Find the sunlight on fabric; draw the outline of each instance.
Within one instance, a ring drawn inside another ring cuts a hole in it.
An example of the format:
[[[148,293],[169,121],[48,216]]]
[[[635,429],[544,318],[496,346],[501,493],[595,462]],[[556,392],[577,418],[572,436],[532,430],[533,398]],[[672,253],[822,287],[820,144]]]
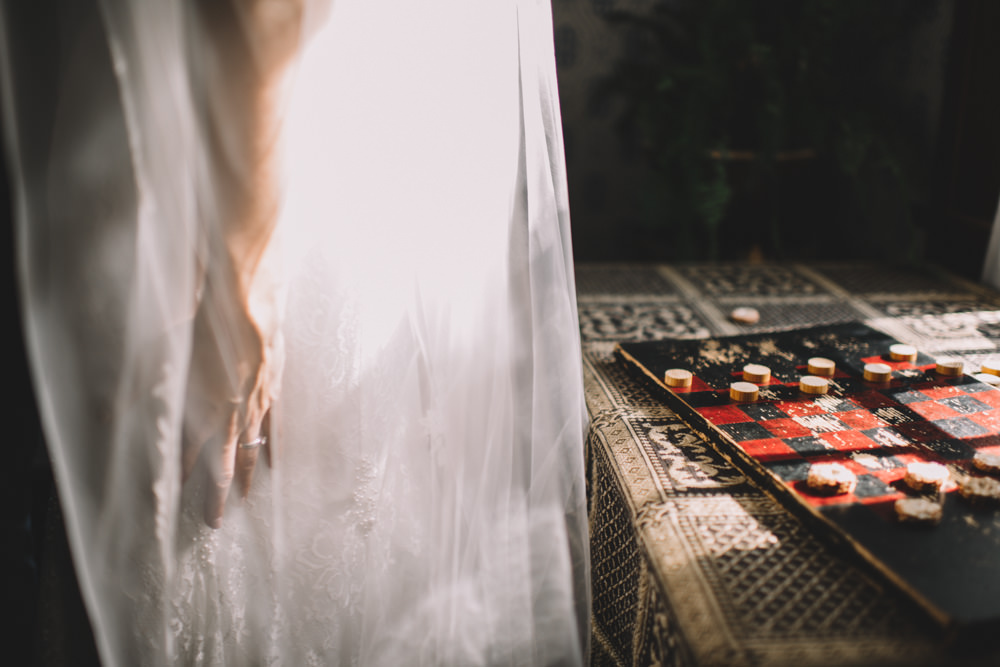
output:
[[[778,507],[771,503],[752,503],[748,505],[733,498],[723,498],[719,497],[703,505],[692,512],[695,516],[687,517],[681,521],[692,521],[707,551],[714,557],[720,559],[720,567],[726,567],[722,563],[727,562],[739,552],[772,552],[781,548],[781,539],[762,520],[766,521],[766,517]]]
[[[712,498],[705,497],[700,499],[698,504],[685,505],[683,512],[671,503],[654,503],[643,508],[636,520],[637,524],[651,527],[654,533],[666,528],[662,535],[668,535],[676,532],[697,535],[706,552],[719,561],[719,567],[726,570],[728,563],[741,552],[775,552],[782,548],[782,539],[766,525],[768,515],[780,510],[773,502],[740,501],[732,497],[719,496]]]
[[[969,308],[969,312],[945,313],[933,316],[923,315],[903,315],[865,320],[867,324],[901,341],[919,341],[921,351],[931,354],[946,351],[951,353],[959,351],[979,352],[996,349],[996,345],[988,334],[1000,324],[1000,315],[995,311],[974,311]]]
[[[727,540],[717,542],[713,547],[713,554],[719,556],[734,551],[774,551],[780,546],[780,541],[777,535],[760,524],[758,520],[742,509],[740,518],[736,522],[740,529],[727,536]],[[733,520],[732,516],[726,519]]]
[[[520,133],[518,99],[516,18],[512,8],[501,3],[464,3],[428,8],[422,3],[404,3],[390,17],[360,1],[336,2],[331,22],[312,38],[296,77],[287,120],[286,182],[290,183],[281,225],[291,270],[300,264],[298,259],[317,248],[333,248],[335,264],[359,280],[352,287],[364,309],[366,340],[373,348],[393,334],[414,297],[423,300],[425,309],[445,319],[454,342],[460,342],[486,313],[480,311],[485,287],[507,267],[507,220],[512,206]],[[440,30],[442,24],[464,21],[468,12],[491,12],[489,20],[477,19],[478,24],[491,26],[489,31]],[[469,144],[482,147],[474,164],[466,159]],[[421,53],[421,58],[407,58],[407,53]]]

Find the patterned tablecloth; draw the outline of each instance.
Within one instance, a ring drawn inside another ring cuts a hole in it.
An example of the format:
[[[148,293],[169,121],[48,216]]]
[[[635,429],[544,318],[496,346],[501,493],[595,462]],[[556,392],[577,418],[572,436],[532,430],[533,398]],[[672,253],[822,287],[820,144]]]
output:
[[[1000,353],[1000,293],[941,273],[887,268],[869,264],[831,263],[816,265],[691,264],[663,266],[579,265],[577,271],[587,403],[592,421],[588,458],[594,596],[593,619],[593,660],[595,665],[935,665],[1000,664],[1000,651],[969,653],[964,645],[951,645],[914,604],[886,587],[856,560],[835,550],[731,466],[659,400],[657,388],[630,373],[613,352],[615,342],[735,334],[861,319],[928,353],[961,355],[974,370],[985,357]],[[755,326],[737,325],[727,315],[736,306],[754,306],[762,316]]]

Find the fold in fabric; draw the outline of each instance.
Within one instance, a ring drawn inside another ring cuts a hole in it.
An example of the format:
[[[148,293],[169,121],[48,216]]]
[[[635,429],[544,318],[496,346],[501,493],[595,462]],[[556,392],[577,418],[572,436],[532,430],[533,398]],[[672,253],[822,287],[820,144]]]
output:
[[[589,591],[583,460],[585,417],[563,153],[549,5],[535,0],[346,0],[307,6],[304,44],[283,115],[284,199],[266,266],[280,296],[284,365],[273,436],[279,456],[272,468],[259,463],[246,501],[230,498],[220,529],[207,528],[200,512],[205,490],[196,476],[181,484],[180,458],[184,397],[201,272],[218,217],[211,178],[228,122],[241,110],[212,95],[216,75],[192,3],[45,2],[32,11],[8,2],[2,17],[4,119],[17,203],[18,255],[30,360],[76,568],[102,660],[107,664],[582,665],[588,655]]]
[[[982,273],[981,280],[995,289],[1000,289],[1000,207],[999,205],[996,216],[992,226],[990,236],[987,244]]]

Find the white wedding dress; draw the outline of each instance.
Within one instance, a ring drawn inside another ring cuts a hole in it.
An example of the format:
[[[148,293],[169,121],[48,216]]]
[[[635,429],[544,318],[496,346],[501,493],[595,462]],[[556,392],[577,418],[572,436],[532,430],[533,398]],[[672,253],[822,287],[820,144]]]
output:
[[[184,4],[102,0],[88,13],[84,3],[50,3],[47,40],[25,28],[30,11],[9,2],[2,16],[4,111],[16,198],[19,260],[30,361],[79,581],[103,662],[109,665],[572,665],[587,662],[589,615],[587,535],[583,469],[584,407],[550,8],[537,0],[341,0],[309,10],[309,37],[285,109],[285,203],[272,252],[283,289],[284,370],[274,432],[280,455],[270,468],[259,462],[247,501],[231,498],[219,530],[203,524],[198,482],[180,483],[180,434],[200,245],[207,219],[200,207],[198,175],[212,149],[189,90],[200,70],[183,46],[192,33]],[[216,120],[239,110],[218,107]]]

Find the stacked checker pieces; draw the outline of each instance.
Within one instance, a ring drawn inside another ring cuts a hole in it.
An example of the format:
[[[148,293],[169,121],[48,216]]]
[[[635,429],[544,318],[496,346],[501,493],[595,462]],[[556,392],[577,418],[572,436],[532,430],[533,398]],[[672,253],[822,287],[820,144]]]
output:
[[[930,611],[936,619],[947,625],[1000,620],[1000,551],[1000,515],[995,508],[979,506],[956,499],[955,483],[942,489],[943,519],[938,527],[901,525],[894,512],[895,501],[916,495],[903,481],[908,462],[933,462],[947,466],[954,480],[985,475],[971,464],[975,453],[1000,454],[1000,393],[986,383],[954,372],[954,368],[923,355],[904,359],[892,359],[888,350],[896,341],[859,323],[797,331],[709,340],[621,344],[623,356],[664,387],[666,370],[679,367],[691,372],[689,387],[671,387],[674,407],[696,429],[721,446],[719,451],[779,493],[775,496],[821,521]],[[850,493],[826,494],[812,490],[805,481],[812,464],[841,463],[858,477]],[[980,584],[963,579],[955,587],[945,577],[938,586],[933,571],[964,566],[961,553],[955,558],[955,541],[962,543],[971,561],[989,553],[989,579],[978,593],[969,589]],[[826,394],[810,395],[799,390],[801,377],[809,374],[806,361],[815,355],[833,359],[837,365]],[[748,363],[770,367],[771,377],[759,385],[756,399],[732,400],[730,385],[744,381],[743,366]],[[990,590],[995,599],[984,604],[941,602],[940,586],[963,590],[970,601]],[[887,382],[866,382],[864,370],[868,364],[885,364],[891,373]],[[915,549],[931,555],[916,562],[907,555]]]

